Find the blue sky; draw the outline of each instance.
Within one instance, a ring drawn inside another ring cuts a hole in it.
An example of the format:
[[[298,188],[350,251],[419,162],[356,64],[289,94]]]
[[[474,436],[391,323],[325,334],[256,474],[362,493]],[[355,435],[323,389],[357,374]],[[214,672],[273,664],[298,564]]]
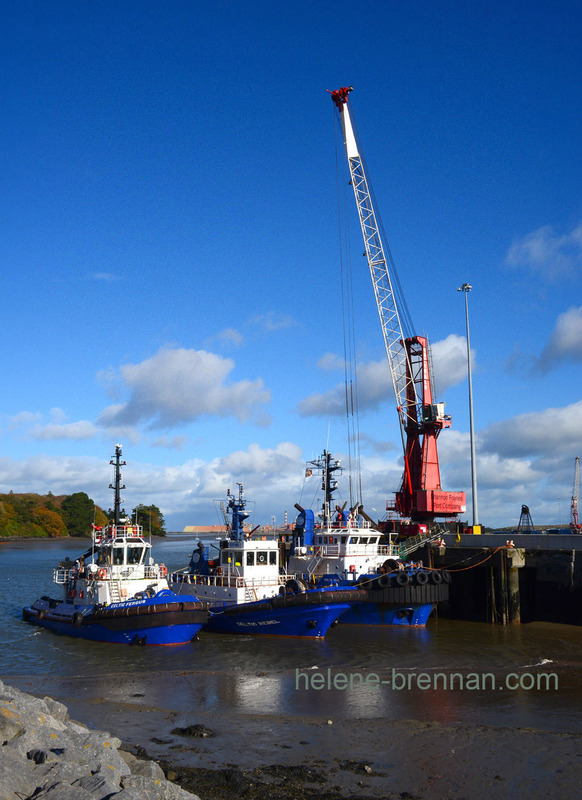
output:
[[[402,467],[397,418],[372,287],[362,251],[353,196],[338,215],[338,185],[345,191],[345,166],[333,106],[325,90],[353,84],[351,104],[374,191],[416,331],[432,341],[438,393],[454,423],[439,439],[443,489],[471,491],[464,303],[457,287],[469,281],[480,521],[488,525],[517,524],[522,502],[530,506],[535,524],[568,523],[575,459],[582,451],[582,294],[581,49],[582,10],[577,2],[371,2],[357,9],[345,2],[182,2],[66,0],[2,4],[3,122],[0,132],[3,378],[0,412],[0,491],[86,492],[105,507],[111,503],[109,459],[117,441],[124,445],[126,507],[149,501],[161,506],[171,529],[216,520],[213,502],[240,480],[256,505],[255,525],[312,502],[316,485],[303,482],[304,463],[325,448],[346,459],[348,426],[336,400],[344,377],[339,225],[350,230],[359,390],[362,479],[365,506],[378,517],[398,486]]]

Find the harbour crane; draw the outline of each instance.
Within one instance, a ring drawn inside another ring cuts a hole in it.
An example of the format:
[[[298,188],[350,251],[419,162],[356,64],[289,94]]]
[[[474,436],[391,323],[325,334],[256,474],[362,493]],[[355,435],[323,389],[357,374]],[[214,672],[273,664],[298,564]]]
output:
[[[351,120],[348,99],[353,87],[343,87],[330,93],[339,114],[353,189],[387,355],[396,399],[404,454],[404,470],[400,487],[395,496],[394,504],[387,503],[387,510],[396,512],[400,519],[400,535],[416,535],[425,533],[436,518],[452,518],[466,511],[465,492],[450,492],[442,490],[436,438],[442,430],[451,426],[451,417],[444,413],[444,403],[438,403],[434,400],[428,339],[420,336],[404,336],[400,313],[393,288],[393,276],[388,267],[387,254],[393,267],[391,257],[382,240],[369,182],[365,170]]]
[[[571,503],[571,513],[570,528],[573,533],[581,533],[581,526],[579,522],[578,508],[579,490],[579,483],[580,461],[579,457],[575,457],[575,473]]]

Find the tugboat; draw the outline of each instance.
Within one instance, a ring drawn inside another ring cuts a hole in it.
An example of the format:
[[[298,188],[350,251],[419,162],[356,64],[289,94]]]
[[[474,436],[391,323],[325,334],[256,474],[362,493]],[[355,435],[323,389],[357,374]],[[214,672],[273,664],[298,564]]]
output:
[[[209,558],[209,549],[200,543],[192,555],[188,569],[172,574],[169,585],[177,594],[195,587],[196,595],[210,603],[210,617],[204,627],[205,631],[318,638],[324,637],[328,630],[349,608],[352,601],[361,595],[357,590],[349,593],[306,588],[294,575],[281,574],[279,562],[279,544],[275,539],[253,538],[253,532],[245,533],[243,523],[249,517],[244,496],[243,486],[240,482],[237,498],[228,491],[226,500],[221,503],[227,525],[227,536],[220,541],[216,558]]]
[[[64,561],[54,570],[53,580],[62,590],[61,599],[44,596],[23,610],[23,619],[56,632],[100,642],[152,645],[169,645],[182,644],[193,640],[208,617],[207,605],[191,594],[178,597],[169,589],[166,565],[155,563],[151,554],[151,543],[144,539],[142,526],[133,524],[121,514],[121,465],[121,445],[116,445],[114,459],[110,463],[115,467],[115,482],[110,486],[115,492],[113,522],[104,528],[93,526],[91,548],[75,562]]]
[[[437,603],[447,600],[449,595],[450,574],[443,570],[425,568],[421,562],[408,562],[403,559],[421,545],[440,537],[440,533],[428,533],[400,545],[393,542],[397,534],[385,534],[365,515],[361,506],[348,511],[336,505],[333,513],[333,494],[339,484],[333,474],[342,470],[340,462],[325,450],[321,457],[307,463],[307,474],[313,474],[314,469],[321,473],[324,498],[319,520],[316,525],[314,512],[297,504],[298,513],[287,568],[299,575],[298,579],[317,588],[337,590],[356,588],[366,590],[366,598],[352,603],[349,610],[339,620],[341,624],[393,625],[424,626]]]

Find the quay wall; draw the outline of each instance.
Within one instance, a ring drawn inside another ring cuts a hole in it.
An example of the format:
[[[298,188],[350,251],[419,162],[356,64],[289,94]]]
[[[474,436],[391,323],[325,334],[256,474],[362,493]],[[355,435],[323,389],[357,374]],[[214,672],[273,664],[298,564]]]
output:
[[[439,605],[439,614],[445,617],[498,624],[524,623],[536,620],[582,625],[582,535],[557,535],[553,536],[529,534],[509,537],[505,534],[465,535],[446,534],[443,538],[444,546],[426,546],[419,552],[425,564],[450,571],[452,576],[449,602]]]

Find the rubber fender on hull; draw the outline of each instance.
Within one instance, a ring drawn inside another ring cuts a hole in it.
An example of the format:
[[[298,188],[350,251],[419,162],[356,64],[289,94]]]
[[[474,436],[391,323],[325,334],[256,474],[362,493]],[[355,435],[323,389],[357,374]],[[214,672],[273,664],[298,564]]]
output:
[[[375,581],[375,588],[381,589],[388,588],[391,583],[391,579],[390,575],[386,574],[381,574]]]
[[[293,593],[304,593],[306,590],[306,584],[302,580],[298,579],[288,579],[285,584],[285,591]]]

